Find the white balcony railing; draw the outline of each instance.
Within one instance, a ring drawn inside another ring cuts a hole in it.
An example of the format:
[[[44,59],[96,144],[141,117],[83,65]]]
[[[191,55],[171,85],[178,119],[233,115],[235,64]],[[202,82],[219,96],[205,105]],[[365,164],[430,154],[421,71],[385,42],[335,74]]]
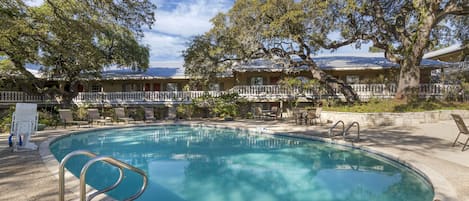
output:
[[[0,91],[0,103],[15,103],[19,102],[28,103],[54,103],[57,101],[56,100],[47,96],[43,95],[31,95],[21,91]]]
[[[157,91],[145,92],[141,91],[137,92],[81,92],[73,100],[75,104],[88,104],[92,105],[101,104],[127,104],[131,105],[148,104],[162,104],[185,103],[190,103],[194,99],[205,95],[218,96],[225,93],[236,93],[245,98],[252,101],[273,100],[289,100],[302,96],[314,98],[325,98],[333,96],[335,98],[344,98],[338,91],[334,94],[329,94],[324,90],[320,90],[317,88],[310,89],[288,88],[277,85],[270,85],[250,86],[236,86],[228,91]],[[372,97],[377,98],[393,98],[397,89],[396,85],[392,84],[388,85],[384,84],[355,84],[351,86],[361,100],[367,100]],[[0,103],[32,102],[37,103],[57,103],[54,99],[39,95],[29,95],[23,92],[11,91],[0,91]],[[423,97],[442,97],[447,92],[458,92],[458,85],[428,84],[422,84],[420,87],[420,95]]]
[[[82,92],[78,94],[79,95],[72,100],[77,104],[142,104],[183,103],[189,103],[194,99],[205,95],[218,96],[226,92],[218,91],[152,91],[148,92],[140,91],[138,92]]]

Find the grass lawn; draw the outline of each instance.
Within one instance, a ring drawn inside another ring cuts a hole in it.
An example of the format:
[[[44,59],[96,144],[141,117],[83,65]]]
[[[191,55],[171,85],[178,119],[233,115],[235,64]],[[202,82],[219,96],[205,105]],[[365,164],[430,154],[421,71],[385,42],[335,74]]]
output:
[[[420,100],[407,102],[403,101],[395,100],[377,100],[375,99],[365,103],[361,103],[350,106],[351,105],[339,105],[328,107],[324,107],[323,109],[328,111],[347,112],[357,112],[361,113],[380,112],[416,112],[436,110],[469,110],[469,103],[457,102],[448,102],[436,100]]]

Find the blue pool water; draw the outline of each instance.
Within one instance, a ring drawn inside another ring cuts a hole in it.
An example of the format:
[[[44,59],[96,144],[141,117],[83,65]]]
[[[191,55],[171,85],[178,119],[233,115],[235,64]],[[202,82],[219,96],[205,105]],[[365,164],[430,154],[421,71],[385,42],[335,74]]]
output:
[[[433,191],[430,185],[420,176],[409,169],[389,160],[361,151],[320,142],[292,138],[253,134],[240,130],[169,125],[165,126],[141,127],[93,131],[70,136],[58,140],[51,144],[51,151],[59,161],[67,154],[75,150],[82,149],[89,150],[98,154],[112,156],[144,170],[149,177],[149,187],[139,200],[185,201],[302,201],[319,200],[323,201],[388,200],[424,201],[433,199]],[[87,176],[87,183],[98,189],[113,183],[118,175],[118,170],[105,164],[96,164],[91,167]],[[123,184],[108,195],[118,199],[123,199],[135,193],[142,182],[139,176],[127,171]],[[85,157],[79,156],[70,160],[66,168],[77,176],[83,164],[87,161]]]

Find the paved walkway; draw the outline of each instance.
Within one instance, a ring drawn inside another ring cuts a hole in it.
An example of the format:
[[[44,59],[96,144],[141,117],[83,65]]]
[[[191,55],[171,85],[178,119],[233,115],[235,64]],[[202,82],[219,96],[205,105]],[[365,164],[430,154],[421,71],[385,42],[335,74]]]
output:
[[[361,134],[362,141],[353,145],[370,151],[383,153],[393,157],[421,170],[431,179],[436,191],[436,198],[440,200],[454,200],[469,201],[469,150],[461,152],[461,146],[453,147],[451,145],[458,131],[453,121],[442,121],[437,123],[416,125],[412,128],[388,127],[377,129],[362,129]],[[58,200],[58,178],[43,161],[38,151],[12,153],[7,146],[7,134],[0,134],[0,190],[0,200],[20,200],[24,201],[47,200]],[[257,128],[261,127],[270,132],[276,132],[315,137],[326,137],[329,125],[321,126],[296,126],[289,122],[243,120],[230,122],[212,121],[197,121],[185,122],[196,124],[203,123],[233,127]],[[73,130],[52,130],[42,131],[32,138],[37,145],[51,138],[69,133]],[[66,200],[76,199],[77,195],[73,193],[67,192]],[[340,139],[337,143],[343,143]],[[83,130],[88,128],[79,128]]]

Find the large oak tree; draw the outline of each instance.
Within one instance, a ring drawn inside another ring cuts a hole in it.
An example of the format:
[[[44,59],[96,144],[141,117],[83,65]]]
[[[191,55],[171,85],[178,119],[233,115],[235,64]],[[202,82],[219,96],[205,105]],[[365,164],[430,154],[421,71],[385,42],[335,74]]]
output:
[[[196,37],[190,42],[189,47],[183,54],[185,61],[186,73],[199,77],[211,77],[232,68],[234,64],[245,62],[255,59],[266,59],[293,68],[307,65],[312,74],[313,78],[326,85],[330,93],[335,88],[339,88],[349,102],[354,102],[358,100],[356,93],[344,82],[323,72],[314,61],[313,54],[326,44],[317,42],[313,39],[323,38],[336,30],[336,16],[340,15],[333,9],[335,5],[329,1],[311,0],[296,1],[292,0],[238,0],[227,13],[220,13],[212,19],[213,28],[204,34]],[[327,44],[333,49],[341,46],[345,44]]]
[[[384,50],[387,59],[400,65],[400,71],[398,87],[396,98],[402,99],[408,97],[408,95],[418,92],[418,87],[420,83],[420,71],[419,66],[425,52],[434,47],[454,42],[458,40],[463,43],[467,43],[469,39],[469,29],[467,26],[469,22],[469,1],[465,0],[348,0],[342,2],[342,34],[347,40],[343,41],[355,41],[359,40],[372,41],[373,45]],[[317,37],[316,41],[322,41],[326,39]]]
[[[0,24],[2,28],[0,32],[0,55],[3,55],[14,64],[14,69],[21,73],[20,79],[28,81],[28,90],[33,93],[48,93],[60,95],[65,103],[70,103],[71,99],[76,96],[79,83],[87,79],[98,77],[105,66],[122,66],[145,70],[149,63],[149,49],[140,43],[144,27],[151,27],[155,20],[154,13],[156,6],[147,0],[131,1],[70,0],[45,0],[42,6],[34,7],[26,6],[22,0],[0,1]],[[29,63],[41,65],[41,72],[50,79],[55,79],[62,85],[58,88],[46,88],[43,80],[35,78],[25,67]]]

